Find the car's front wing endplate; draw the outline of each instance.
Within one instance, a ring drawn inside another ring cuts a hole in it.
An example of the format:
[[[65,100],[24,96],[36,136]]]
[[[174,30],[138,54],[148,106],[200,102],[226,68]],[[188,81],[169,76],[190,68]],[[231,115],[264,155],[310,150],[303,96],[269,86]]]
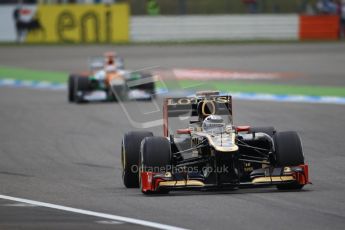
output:
[[[194,189],[221,188],[247,187],[264,186],[269,186],[283,184],[296,183],[302,185],[309,184],[308,165],[304,164],[304,165],[295,166],[291,167],[288,166],[279,168],[267,168],[267,170],[263,170],[262,173],[257,173],[252,176],[250,181],[245,181],[237,183],[209,184],[207,184],[203,178],[189,178],[187,174],[185,174],[185,179],[181,180],[175,178],[181,178],[181,176],[176,176],[169,172],[165,173],[147,172],[141,172],[141,188],[143,192],[154,192],[162,190]],[[281,172],[278,176],[277,172]]]

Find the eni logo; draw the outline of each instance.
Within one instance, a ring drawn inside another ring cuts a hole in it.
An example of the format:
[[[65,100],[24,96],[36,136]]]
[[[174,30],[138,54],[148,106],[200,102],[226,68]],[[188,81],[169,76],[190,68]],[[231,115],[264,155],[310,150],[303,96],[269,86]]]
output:
[[[87,36],[89,30],[91,30],[94,35],[94,42],[100,42],[101,38],[100,39],[101,29],[101,22],[102,24],[101,18],[105,17],[105,24],[104,26],[105,38],[107,42],[111,42],[112,28],[112,14],[110,10],[106,10],[101,14],[91,10],[87,11],[80,16],[80,18],[77,18],[73,11],[68,10],[64,10],[57,16],[56,29],[57,36],[59,41],[64,42],[76,42],[75,40],[67,36],[66,33],[67,32],[79,29],[79,38],[81,42],[86,42],[90,40]]]

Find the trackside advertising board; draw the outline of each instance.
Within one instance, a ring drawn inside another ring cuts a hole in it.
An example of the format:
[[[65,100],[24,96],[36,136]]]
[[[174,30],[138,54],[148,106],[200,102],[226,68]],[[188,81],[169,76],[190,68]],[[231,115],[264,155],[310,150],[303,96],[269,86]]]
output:
[[[99,4],[95,5],[89,4],[80,5],[76,4],[65,4],[63,5],[38,5],[30,11],[30,20],[22,21],[20,16],[24,13],[28,14],[26,8],[22,6],[16,15],[15,10],[19,7],[8,7],[9,12],[6,14],[12,21],[12,25],[6,25],[11,28],[16,32],[10,37],[14,40],[30,43],[93,43],[116,42],[129,42],[129,6],[126,4],[119,4],[107,5]]]
[[[36,5],[26,5],[22,4],[20,8],[16,5],[10,5],[4,4],[6,5],[0,5],[0,42],[13,42],[20,38],[18,33],[17,35],[16,21],[14,16],[16,12],[16,17],[18,21],[20,21],[24,23],[28,23],[32,18],[36,11]]]

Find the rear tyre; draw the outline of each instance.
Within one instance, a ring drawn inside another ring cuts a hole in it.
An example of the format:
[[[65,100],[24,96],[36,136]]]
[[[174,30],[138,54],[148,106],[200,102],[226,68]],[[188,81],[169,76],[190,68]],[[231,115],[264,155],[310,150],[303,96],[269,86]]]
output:
[[[254,133],[261,132],[266,134],[272,137],[273,137],[273,136],[276,132],[276,131],[274,127],[270,127],[271,126],[267,127],[251,127],[249,131],[250,133]]]
[[[145,83],[138,85],[134,87],[131,87],[131,89],[137,89],[142,90],[151,95],[152,96],[146,99],[141,99],[144,100],[150,101],[155,98],[155,85],[154,80],[152,74],[146,73],[140,73],[141,79],[145,79],[144,81],[146,82],[147,80],[147,83]]]
[[[151,96],[148,100],[150,101],[154,99],[155,97],[156,99],[155,83],[153,79],[152,80],[152,82],[147,83],[147,91]],[[151,75],[148,75],[144,77],[148,78],[152,78],[154,77]]]
[[[289,166],[296,166],[304,164],[304,157],[302,148],[301,141],[297,133],[293,131],[288,131],[286,132],[278,132],[273,136],[274,140],[275,148],[276,166],[280,167]],[[277,185],[277,189],[288,190],[297,190],[302,189],[304,185],[301,185],[297,183],[290,184],[285,184]]]
[[[142,131],[136,131],[134,132],[130,132],[125,134],[122,142],[121,152],[122,170],[122,179],[125,187],[130,188],[139,188],[139,166],[140,150],[141,142],[145,137],[149,137],[153,136],[152,132]]]
[[[171,153],[171,149],[169,140],[163,137],[147,137],[142,141],[141,150],[141,154],[140,163],[141,171],[162,172],[167,172],[171,166],[171,160],[172,156]],[[169,192],[168,190],[161,190],[154,192],[145,192],[141,189],[144,194],[165,194]],[[142,185],[140,182],[140,186]]]
[[[89,77],[75,76],[74,79],[74,101],[77,103],[81,103],[86,101],[83,99],[83,95],[85,91],[86,92],[90,90],[90,82],[88,78]]]
[[[127,100],[127,90],[125,85],[113,85],[115,86],[110,86],[109,91],[109,97],[111,101],[120,102]]]

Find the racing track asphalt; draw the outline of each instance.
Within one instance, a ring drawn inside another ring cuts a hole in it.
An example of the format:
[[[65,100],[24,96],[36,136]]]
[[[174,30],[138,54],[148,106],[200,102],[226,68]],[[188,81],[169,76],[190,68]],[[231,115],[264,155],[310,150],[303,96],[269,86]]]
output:
[[[234,101],[234,118],[236,124],[263,125],[273,125],[279,130],[296,130],[301,136],[307,161],[310,165],[310,173],[313,184],[308,186],[301,192],[280,192],[273,188],[249,189],[225,192],[173,192],[167,196],[145,197],[136,189],[125,189],[122,184],[120,170],[120,144],[123,133],[133,128],[119,104],[103,103],[79,105],[67,104],[66,99],[66,92],[24,89],[0,88],[0,194],[123,216],[147,220],[175,226],[193,229],[342,229],[345,224],[345,160],[344,153],[345,107],[340,105],[321,105],[315,104],[239,101]],[[98,219],[36,207],[11,206],[12,202],[0,199],[0,229],[55,229],[107,229],[144,228],[123,223],[110,225],[95,223]],[[53,47],[44,48],[30,47],[0,47],[0,55],[1,65],[10,64],[24,67],[47,68],[55,66],[56,70],[71,70],[71,65],[78,55],[73,47],[69,53],[67,48]],[[339,52],[340,44],[320,45],[320,56],[326,50],[333,55],[326,59],[319,57],[317,51],[305,51],[314,54],[306,62],[325,72],[332,70],[334,74],[329,78],[320,76],[313,68],[303,70],[315,79],[314,84],[335,84],[344,85],[345,81],[340,74],[343,64],[337,59],[345,54]],[[297,62],[289,59],[293,53],[264,52],[263,47],[252,45],[248,47],[234,46],[226,49],[236,49],[240,52],[261,50],[268,59],[286,60],[292,65],[289,71],[298,71]],[[14,55],[2,51],[12,49],[18,54],[19,50],[31,53],[31,60],[14,63]],[[142,102],[139,106],[135,103],[129,103],[125,106],[132,111],[147,108],[149,104]],[[148,60],[136,58],[132,68],[148,65]],[[195,59],[192,64],[196,66],[197,58],[203,63],[204,57],[199,57],[197,49],[190,47],[189,52],[195,54]],[[148,49],[154,54],[165,48],[150,46],[149,48],[139,47],[138,50]],[[133,53],[136,47],[120,47],[122,52]],[[172,55],[181,64],[185,55],[178,55],[175,50]],[[221,57],[213,56],[213,62],[218,63],[224,62],[225,55]],[[256,65],[251,57],[244,58],[252,66]],[[155,135],[161,134],[161,128],[154,128]],[[298,51],[299,45],[287,45]],[[193,58],[187,55],[184,65]],[[132,118],[136,120],[140,120],[136,112]],[[200,56],[206,51],[200,47]],[[106,48],[98,47],[99,53]],[[80,53],[86,52],[80,46]],[[127,66],[132,64],[129,57]],[[46,51],[56,49],[56,53]],[[97,50],[96,46],[87,48]],[[279,50],[274,46],[270,46],[274,50]],[[213,47],[206,47],[207,51]]]

